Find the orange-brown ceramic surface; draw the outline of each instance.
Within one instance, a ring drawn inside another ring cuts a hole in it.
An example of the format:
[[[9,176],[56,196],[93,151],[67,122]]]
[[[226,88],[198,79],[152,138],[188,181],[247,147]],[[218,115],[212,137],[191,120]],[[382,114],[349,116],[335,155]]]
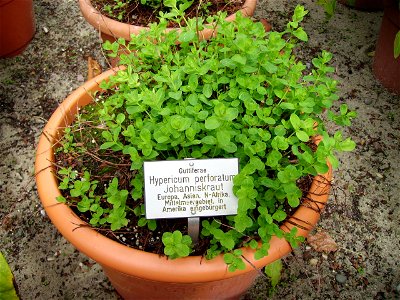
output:
[[[104,271],[114,287],[125,300],[134,299],[144,299],[148,300],[155,299],[166,299],[193,300],[197,299],[202,300],[208,299],[229,300],[239,299],[253,283],[255,279],[259,274],[259,270],[255,270],[233,277],[219,280],[204,282],[193,282],[189,283],[171,282],[164,282],[145,279],[119,272],[119,271],[103,266]]]
[[[53,171],[52,163],[54,159],[53,151],[59,131],[67,124],[71,123],[78,108],[89,103],[92,99],[89,93],[99,89],[98,84],[116,71],[112,69],[92,79],[76,90],[64,101],[54,113],[44,129],[38,145],[35,166],[36,179],[38,192],[43,205],[49,217],[64,237],[72,243],[76,248],[102,265],[108,273],[116,271],[126,277],[139,277],[149,281],[173,282],[178,283],[195,283],[217,281],[253,272],[250,277],[255,277],[257,273],[254,268],[260,268],[293,251],[285,239],[272,238],[268,257],[258,260],[253,259],[254,251],[243,247],[243,253],[248,261],[246,270],[229,273],[221,255],[214,259],[208,261],[201,257],[196,256],[173,260],[154,254],[132,249],[105,237],[89,227],[77,227],[85,224],[66,205],[58,203],[56,198],[60,193]],[[282,228],[288,231],[298,223],[299,234],[306,236],[319,219],[320,213],[328,199],[328,192],[330,187],[331,169],[326,175],[315,177],[308,196],[310,200],[305,201],[288,221],[283,224]]]
[[[103,15],[93,7],[90,0],[79,0],[79,3],[81,11],[86,20],[94,27],[101,32],[101,35],[104,40],[116,41],[114,40],[121,37],[126,40],[130,40],[131,34],[138,34],[142,30],[146,29],[146,27],[138,26],[119,22],[109,18]],[[257,0],[246,0],[241,11],[243,15],[248,16],[252,16],[254,12],[256,6]],[[212,29],[205,29],[199,33],[201,39],[207,39],[215,33]],[[235,15],[234,14],[227,17],[226,20],[231,21],[235,19]],[[176,30],[174,29],[168,29],[171,30]]]
[[[388,1],[390,5],[385,7],[375,52],[373,67],[374,74],[387,89],[395,93],[400,95],[400,56],[394,59],[394,42],[396,34],[400,31],[400,12],[394,1],[392,3]]]
[[[35,32],[34,13],[32,0],[0,0],[0,57],[11,57],[19,54],[23,52],[33,37]]]

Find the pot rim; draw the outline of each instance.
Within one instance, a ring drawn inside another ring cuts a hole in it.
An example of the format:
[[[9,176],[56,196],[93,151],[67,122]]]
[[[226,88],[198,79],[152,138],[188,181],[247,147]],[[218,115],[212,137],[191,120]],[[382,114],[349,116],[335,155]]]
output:
[[[71,123],[79,107],[83,106],[91,102],[92,96],[87,92],[91,91],[100,90],[99,83],[122,68],[118,67],[107,71],[88,81],[74,91],[64,100],[53,114],[46,125],[40,137],[36,153],[35,172],[38,193],[46,213],[62,235],[80,251],[100,264],[130,275],[158,281],[187,283],[220,280],[253,271],[262,267],[282,257],[292,251],[290,244],[283,238],[271,237],[269,255],[259,260],[254,259],[255,251],[249,248],[242,248],[245,259],[246,269],[229,272],[223,258],[222,254],[210,261],[200,256],[193,256],[172,260],[167,257],[130,248],[104,236],[88,226],[66,205],[58,202],[55,197],[61,195],[56,178],[53,171],[54,155],[53,149],[62,128]],[[322,210],[328,200],[332,171],[331,166],[328,162],[329,170],[326,174],[315,176],[306,200],[298,207],[294,214],[285,221],[281,228],[287,232],[296,226],[298,230],[298,235],[306,237],[318,221]],[[315,142],[319,142],[321,138],[317,138]]]
[[[126,40],[130,40],[131,34],[136,34],[149,27],[138,26],[120,22],[112,19],[106,16],[101,14],[98,10],[93,7],[90,0],[79,0],[79,5],[82,13],[84,17],[91,25],[102,33],[110,36],[117,37],[121,37]],[[242,7],[241,11],[244,16],[253,16],[256,6],[257,0],[246,0]],[[207,28],[199,32],[199,34],[201,39],[206,39],[215,33],[215,29],[207,29]],[[237,17],[233,14],[228,16],[225,20],[229,21],[233,21]],[[168,28],[167,31],[174,30],[180,30],[175,28]]]

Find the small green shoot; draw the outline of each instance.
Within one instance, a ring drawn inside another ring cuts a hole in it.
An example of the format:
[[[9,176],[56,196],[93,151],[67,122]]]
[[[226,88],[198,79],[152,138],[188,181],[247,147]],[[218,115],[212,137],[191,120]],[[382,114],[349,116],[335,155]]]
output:
[[[174,231],[173,233],[169,232],[165,232],[162,237],[162,241],[164,245],[164,254],[168,256],[171,259],[175,259],[177,258],[189,256],[192,250],[192,241],[189,235],[184,235],[179,231]]]

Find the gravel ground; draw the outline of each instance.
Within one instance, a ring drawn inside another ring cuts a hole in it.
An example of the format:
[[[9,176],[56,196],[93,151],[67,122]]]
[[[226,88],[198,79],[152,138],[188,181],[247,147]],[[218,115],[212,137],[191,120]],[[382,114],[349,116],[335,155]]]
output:
[[[400,192],[399,159],[400,139],[400,97],[385,90],[372,75],[372,56],[383,12],[361,12],[338,5],[336,16],[328,23],[324,22],[323,10],[310,0],[299,1],[311,11],[303,25],[310,38],[309,42],[301,48],[301,53],[307,63],[315,53],[324,49],[333,52],[337,78],[340,82],[340,102],[346,101],[351,108],[357,110],[359,115],[347,132],[358,143],[355,151],[340,156],[341,166],[334,174],[334,185],[329,203],[315,231],[327,232],[337,243],[338,249],[335,253],[324,254],[305,244],[283,259],[284,265],[282,280],[273,293],[268,280],[261,277],[243,298],[247,300],[254,299],[362,299],[400,299],[400,215],[399,204]],[[37,31],[35,37],[25,52],[18,57],[0,60],[0,249],[7,258],[15,276],[21,299],[119,299],[97,264],[79,253],[61,237],[43,212],[35,187],[33,168],[36,143],[46,121],[57,106],[71,91],[83,83],[87,75],[87,61],[90,56],[107,68],[100,46],[98,33],[85,22],[75,0],[35,0],[36,27]],[[267,18],[275,30],[283,27],[297,2],[280,0],[260,0],[254,17]]]

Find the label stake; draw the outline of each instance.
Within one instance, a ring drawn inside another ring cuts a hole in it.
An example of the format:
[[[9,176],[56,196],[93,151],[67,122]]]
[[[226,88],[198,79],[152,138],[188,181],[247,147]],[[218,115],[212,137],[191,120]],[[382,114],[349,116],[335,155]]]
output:
[[[192,240],[193,245],[197,244],[199,237],[200,219],[199,217],[190,217],[192,218],[188,218],[188,233]]]

